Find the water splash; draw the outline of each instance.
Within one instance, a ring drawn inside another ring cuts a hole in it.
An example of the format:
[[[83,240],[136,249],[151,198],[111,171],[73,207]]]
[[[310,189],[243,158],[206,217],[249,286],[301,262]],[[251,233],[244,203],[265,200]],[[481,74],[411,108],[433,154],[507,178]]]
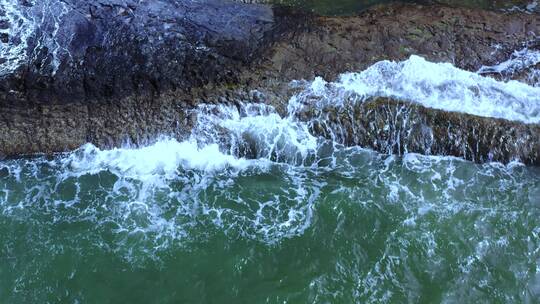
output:
[[[413,55],[407,60],[401,62],[383,61],[377,63],[362,72],[342,74],[337,82],[327,82],[318,76],[301,96],[311,96],[311,100],[318,99],[321,106],[325,104],[334,105],[350,99],[351,93],[356,94],[356,100],[363,101],[370,97],[383,96],[418,103],[424,106],[447,111],[460,112],[487,117],[493,117],[532,123],[540,123],[540,88],[536,88],[517,81],[504,82],[459,69],[448,63],[431,63],[421,57]]]
[[[476,73],[483,74],[497,73],[500,74],[512,74],[516,72],[533,66],[540,63],[540,51],[532,50],[525,48],[518,51],[514,51],[509,59],[496,65],[490,66],[482,66]]]
[[[507,81],[521,74],[524,74],[521,78],[530,84],[536,87],[540,86],[540,71],[536,67],[540,62],[540,51],[536,50],[532,50],[528,48],[523,49],[518,51],[514,51],[509,59],[498,64],[490,66],[482,66],[477,72],[478,74],[487,75],[493,75],[502,77],[502,79]]]

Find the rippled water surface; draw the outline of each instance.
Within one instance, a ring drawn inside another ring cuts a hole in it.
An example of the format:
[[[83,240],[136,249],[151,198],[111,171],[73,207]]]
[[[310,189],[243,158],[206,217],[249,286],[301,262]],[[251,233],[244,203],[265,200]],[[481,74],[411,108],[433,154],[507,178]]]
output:
[[[310,135],[308,122],[297,121],[294,112],[306,106],[321,107],[329,101],[338,107],[347,91],[362,96],[391,96],[449,110],[530,122],[538,122],[538,85],[498,81],[414,56],[401,63],[383,61],[362,72],[345,74],[333,84],[317,78],[289,102],[289,115],[282,117],[270,106],[261,104],[202,105],[194,111],[198,118],[191,137],[183,143],[165,137],[146,147],[101,150],[89,144],[71,153],[28,159],[0,161],[0,303],[475,303],[539,303],[540,297],[540,168],[524,166],[516,162],[505,165],[494,163],[481,165],[449,157],[425,156],[407,153],[401,156],[384,155],[357,147],[349,148]],[[523,51],[500,65],[483,68],[480,74],[537,63],[536,53]],[[430,96],[438,96],[444,104],[431,104]]]
[[[4,161],[0,181],[0,232],[2,236],[0,252],[0,298],[4,303],[53,302],[117,303],[126,301],[137,303],[219,303],[227,301],[251,303],[315,302],[324,303],[377,302],[383,301],[425,303],[441,302],[537,302],[540,298],[540,170],[516,165],[478,165],[451,158],[426,157],[410,154],[401,158],[380,155],[359,149],[337,149],[332,159],[324,158],[309,166],[298,166],[253,160],[240,164],[226,160],[217,168],[191,166],[180,160],[176,168],[168,168],[169,156],[150,164],[131,163],[131,169],[116,163],[100,163],[91,157],[104,153],[88,147],[74,155],[47,160]],[[155,150],[173,149],[177,160],[190,151],[176,142],[164,140]],[[94,162],[91,167],[81,168],[79,162]],[[139,172],[132,168],[143,166]]]

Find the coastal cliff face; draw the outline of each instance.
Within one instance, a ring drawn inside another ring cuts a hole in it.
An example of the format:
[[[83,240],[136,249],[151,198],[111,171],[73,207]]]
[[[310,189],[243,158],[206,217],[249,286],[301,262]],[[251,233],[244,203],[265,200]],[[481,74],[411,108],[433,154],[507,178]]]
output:
[[[540,19],[537,15],[518,12],[506,13],[460,8],[398,4],[376,6],[353,17],[322,17],[284,8],[213,0],[200,2],[159,0],[153,1],[105,0],[95,1],[26,1],[2,0],[0,10],[1,44],[0,75],[0,154],[6,156],[67,151],[89,142],[102,147],[112,147],[127,142],[143,144],[161,133],[184,139],[195,120],[193,108],[202,103],[262,102],[272,105],[284,115],[287,102],[296,92],[289,82],[319,76],[332,81],[342,72],[362,70],[380,60],[403,60],[414,54],[432,61],[450,62],[463,69],[473,71],[508,59],[516,49],[540,47],[534,37],[540,35]],[[431,127],[456,121],[465,122],[456,125],[465,143],[471,146],[474,129],[468,121],[479,121],[485,140],[479,140],[480,147],[471,154],[449,144],[456,138],[445,138],[434,142],[429,149],[412,149],[417,152],[460,156],[475,161],[518,159],[531,164],[538,164],[538,125],[496,119],[471,117],[461,113],[441,114],[435,110],[412,105],[413,111],[424,114]],[[499,156],[492,155],[498,149],[493,137],[510,127],[520,131],[514,134],[532,134],[530,148],[519,151],[501,146]],[[358,140],[346,135],[348,142],[387,152],[402,152],[368,140]],[[519,71],[507,77],[522,79]]]

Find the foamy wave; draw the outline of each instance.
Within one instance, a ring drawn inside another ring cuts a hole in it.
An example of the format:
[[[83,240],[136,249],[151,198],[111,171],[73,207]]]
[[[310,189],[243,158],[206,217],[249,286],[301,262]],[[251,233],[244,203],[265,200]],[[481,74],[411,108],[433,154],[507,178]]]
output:
[[[529,50],[528,48],[524,48],[524,49],[514,52],[509,59],[496,65],[490,66],[482,66],[476,73],[483,74],[497,73],[500,74],[512,74],[516,72],[533,66],[540,63],[540,51],[534,50]]]
[[[174,175],[180,167],[187,169],[194,169],[209,172],[232,167],[239,169],[245,168],[250,164],[247,160],[222,153],[216,143],[200,147],[193,141],[178,142],[177,140],[164,138],[151,145],[140,148],[118,148],[110,150],[102,150],[91,144],[86,145],[70,155],[67,159],[63,160],[76,173],[95,173],[106,169],[123,176],[141,178],[145,176],[157,174],[164,175]]]
[[[449,63],[437,63],[429,62],[420,56],[413,55],[407,60],[400,62],[382,61],[359,73],[348,73],[342,74],[337,82],[327,82],[320,77],[316,78],[302,95],[319,96],[323,102],[335,104],[342,102],[346,94],[355,93],[363,99],[376,96],[389,97],[415,102],[428,107],[449,111],[460,112],[481,116],[507,119],[531,123],[540,123],[540,89],[517,81],[502,82],[454,67]]]
[[[295,116],[281,117],[272,106],[261,104],[243,104],[236,107],[221,105],[201,105],[198,110],[198,122],[192,134],[192,139],[200,142],[211,143],[218,143],[223,147],[228,147],[228,154],[255,159],[262,159],[299,165],[307,163],[309,158],[317,151],[317,138],[309,133],[307,124],[297,121]]]
[[[473,204],[465,206],[459,202],[444,203],[471,191],[470,197],[476,197],[479,182],[491,176],[494,181],[504,180],[512,181],[512,167],[492,164],[478,166],[452,158],[407,154],[402,158],[385,156],[357,148],[339,148],[332,152],[332,161],[309,166],[273,162],[269,158],[247,159],[223,152],[223,148],[210,140],[221,131],[215,126],[225,126],[240,133],[239,141],[250,133],[267,135],[259,137],[274,143],[273,130],[289,126],[291,130],[275,133],[289,139],[289,132],[299,132],[290,143],[302,142],[303,132],[293,121],[274,120],[272,111],[258,113],[269,120],[261,119],[267,124],[264,128],[250,118],[248,108],[238,110],[228,108],[211,116],[202,115],[200,119],[217,120],[206,129],[208,142],[202,144],[189,140],[182,142],[171,139],[163,139],[146,147],[103,150],[87,144],[77,151],[51,159],[13,160],[0,163],[0,214],[10,218],[32,218],[44,232],[31,236],[44,247],[59,224],[92,225],[92,234],[86,229],[74,232],[74,240],[84,237],[96,246],[122,256],[135,264],[150,257],[158,259],[161,252],[218,237],[237,238],[270,244],[302,235],[316,223],[316,209],[319,204],[334,203],[333,194],[349,194],[354,204],[392,204],[409,210],[403,225],[410,226],[421,225],[425,214],[434,210],[443,218],[456,212],[444,208],[474,208]],[[536,202],[537,191],[529,195],[531,202]],[[376,199],[365,189],[375,189]],[[410,174],[415,176],[410,179],[401,179]],[[440,208],[432,202],[443,202]],[[293,154],[301,153],[293,149]]]
[[[49,215],[59,222],[76,223],[90,219],[98,233],[93,236],[95,244],[109,248],[131,260],[152,256],[173,246],[183,246],[204,237],[193,230],[225,234],[232,238],[241,237],[265,243],[275,243],[284,239],[300,235],[311,225],[313,208],[323,183],[308,179],[303,162],[317,147],[317,139],[310,135],[305,126],[291,119],[279,117],[272,107],[261,105],[218,106],[204,105],[197,110],[198,121],[189,140],[181,141],[170,138],[162,138],[145,147],[126,147],[107,150],[88,144],[73,152],[60,155],[51,160],[43,158],[25,161],[13,160],[0,165],[0,185],[6,189],[0,191],[0,213],[12,217],[32,213]],[[114,237],[104,240],[100,234],[112,233]],[[44,217],[44,227],[51,218]],[[48,172],[42,175],[43,167]]]
[[[491,164],[475,165],[452,158],[407,154],[402,158],[385,156],[357,148],[343,148],[335,143],[319,140],[308,132],[307,124],[296,119],[295,112],[302,102],[344,102],[343,97],[350,92],[363,96],[395,96],[446,110],[470,111],[476,114],[497,114],[496,109],[506,109],[499,114],[532,120],[538,117],[512,108],[513,103],[524,102],[523,111],[533,111],[538,105],[538,89],[516,82],[503,83],[458,69],[448,64],[430,63],[419,57],[414,56],[401,63],[385,61],[376,64],[364,72],[344,74],[337,83],[328,83],[318,77],[306,91],[290,100],[288,117],[280,117],[271,106],[258,104],[240,105],[202,105],[196,110],[198,119],[191,137],[185,141],[163,138],[145,147],[128,147],[104,150],[88,144],[73,152],[57,156],[53,159],[11,160],[0,163],[0,214],[12,218],[32,217],[39,226],[51,230],[44,237],[52,236],[56,223],[90,223],[97,232],[90,235],[93,243],[133,260],[174,246],[181,246],[195,239],[204,240],[207,235],[243,238],[271,244],[303,234],[313,225],[316,206],[323,202],[334,193],[348,193],[355,204],[401,204],[408,213],[403,227],[421,225],[424,214],[439,209],[440,218],[455,211],[444,208],[473,208],[460,202],[470,197],[476,198],[478,189],[485,189],[485,180],[492,175],[492,184],[503,179],[514,186],[513,167]],[[526,198],[535,203],[538,191],[534,189]],[[493,188],[489,198],[497,195],[500,188]],[[301,99],[307,93],[316,96],[312,99]],[[511,102],[507,111],[503,102]],[[36,236],[44,244],[49,240]],[[442,206],[431,205],[439,201]]]
[[[13,219],[35,216],[37,223],[44,229],[54,229],[57,223],[86,223],[90,221],[95,232],[90,237],[92,243],[105,250],[111,250],[136,264],[138,259],[157,258],[161,251],[176,247],[188,246],[193,242],[205,241],[204,230],[213,235],[221,234],[225,237],[246,239],[270,244],[302,234],[311,226],[313,209],[323,183],[309,179],[303,168],[287,164],[273,163],[265,159],[245,159],[222,153],[216,143],[199,147],[191,141],[179,142],[173,139],[163,139],[147,147],[101,150],[92,145],[86,145],[74,152],[58,156],[53,159],[10,160],[0,163],[0,215]]]
[[[62,160],[64,168],[76,174],[94,174],[104,170],[108,170],[120,176],[144,180],[148,177],[156,175],[172,177],[180,170],[195,170],[208,173],[232,169],[239,171],[255,166],[264,167],[270,160],[299,164],[317,149],[317,138],[310,134],[306,124],[297,122],[290,118],[281,118],[272,107],[260,104],[247,104],[240,108],[223,105],[202,105],[198,110],[198,120],[190,139],[180,142],[172,138],[162,138],[150,145],[142,147],[128,147],[103,150],[91,144],[86,144]]]

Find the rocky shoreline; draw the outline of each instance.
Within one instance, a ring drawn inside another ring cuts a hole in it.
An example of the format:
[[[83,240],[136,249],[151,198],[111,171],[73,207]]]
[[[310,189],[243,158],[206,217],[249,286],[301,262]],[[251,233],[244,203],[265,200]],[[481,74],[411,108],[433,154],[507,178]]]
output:
[[[504,13],[473,9],[405,4],[392,4],[377,6],[351,17],[323,17],[287,8],[219,1],[194,2],[161,0],[157,1],[103,0],[96,2],[77,0],[60,2],[49,0],[36,4],[17,2],[19,7],[0,10],[0,25],[4,28],[0,80],[0,155],[5,157],[67,151],[89,142],[101,147],[114,147],[126,142],[145,144],[162,133],[184,139],[195,121],[191,110],[201,103],[261,102],[270,104],[283,112],[295,89],[289,85],[291,81],[319,76],[332,80],[341,72],[362,70],[381,59],[402,60],[414,54],[436,62],[450,62],[460,68],[471,71],[506,60],[514,50],[522,48],[540,33],[540,19],[537,15],[518,12]],[[428,137],[436,138],[431,144],[407,149],[412,152],[456,156],[478,162],[494,160],[505,162],[516,159],[528,164],[540,165],[540,133],[538,124],[528,124],[429,109],[412,104],[408,107],[421,127],[415,142],[425,142]],[[403,153],[405,146],[415,146],[404,141],[390,148],[392,139],[380,130],[372,130],[362,139],[347,135],[345,141],[388,153]],[[374,105],[404,106],[404,101],[380,100],[360,106],[382,117],[385,110]],[[443,136],[442,130],[451,124],[456,132]],[[354,123],[360,125],[366,121],[357,116]],[[376,141],[368,140],[370,134],[379,134]],[[428,127],[431,131],[422,135]]]

